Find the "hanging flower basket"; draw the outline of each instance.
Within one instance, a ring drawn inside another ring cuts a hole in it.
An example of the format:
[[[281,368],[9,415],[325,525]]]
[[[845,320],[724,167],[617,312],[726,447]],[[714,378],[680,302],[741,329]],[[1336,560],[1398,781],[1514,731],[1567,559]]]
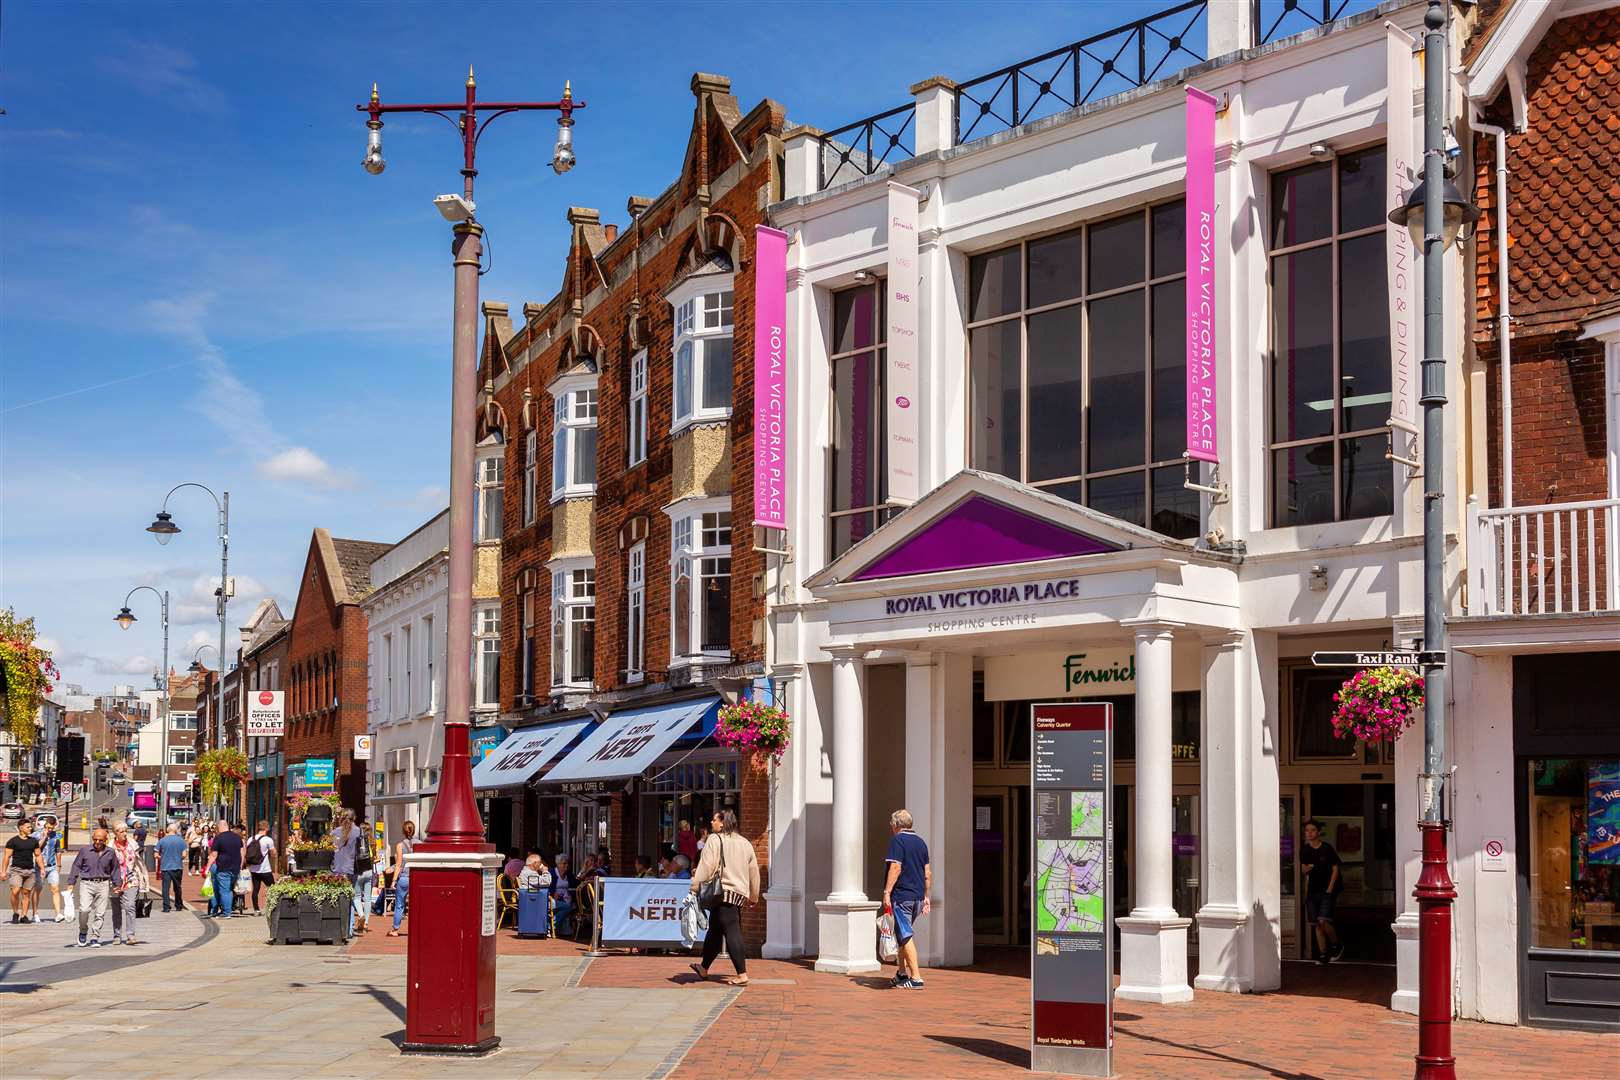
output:
[[[7,608],[0,612],[0,687],[0,712],[14,744],[27,748],[32,746],[35,736],[35,720],[41,701],[54,690],[52,680],[61,677],[49,653],[36,644],[33,618],[18,620],[13,610]]]
[[[197,770],[202,782],[202,794],[205,801],[227,803],[233,800],[238,785],[246,782],[251,776],[251,767],[246,757],[240,750],[233,748],[221,748],[207,751],[197,758]]]
[[[1358,671],[1348,679],[1334,696],[1337,708],[1332,718],[1333,731],[1338,738],[1375,742],[1395,739],[1416,721],[1424,706],[1424,679],[1414,669],[1378,667]]]
[[[719,711],[715,737],[719,743],[749,756],[752,765],[762,772],[769,762],[779,763],[789,744],[790,722],[788,714],[779,706],[750,701],[723,706]]]

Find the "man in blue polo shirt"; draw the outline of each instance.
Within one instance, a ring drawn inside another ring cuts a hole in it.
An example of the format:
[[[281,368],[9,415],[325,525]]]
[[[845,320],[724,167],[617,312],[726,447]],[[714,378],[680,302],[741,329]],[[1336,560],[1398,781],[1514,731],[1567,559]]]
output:
[[[908,810],[900,809],[890,815],[892,837],[886,858],[888,866],[883,896],[884,906],[892,911],[898,947],[897,971],[892,984],[896,988],[922,989],[925,984],[920,976],[916,949],[913,942],[915,921],[930,910],[931,870],[928,848],[924,840],[913,831],[913,820]]]

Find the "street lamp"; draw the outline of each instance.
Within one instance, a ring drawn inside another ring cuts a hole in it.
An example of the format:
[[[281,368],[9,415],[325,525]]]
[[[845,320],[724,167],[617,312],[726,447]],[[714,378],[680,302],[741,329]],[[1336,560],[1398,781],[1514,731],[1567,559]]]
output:
[[[561,99],[553,102],[477,102],[474,72],[469,68],[462,103],[383,105],[374,84],[369,100],[355,107],[367,116],[367,148],[363,166],[374,175],[382,172],[381,133],[384,112],[430,113],[444,118],[457,128],[462,145],[462,200],[437,200],[438,207],[452,220],[454,284],[450,505],[445,720],[440,786],[424,840],[415,853],[431,861],[413,874],[429,915],[437,906],[444,914],[427,925],[459,920],[466,914],[449,906],[448,891],[426,887],[483,868],[487,890],[497,864],[493,846],[485,843],[483,825],[474,799],[468,753],[472,649],[473,497],[477,396],[476,370],[482,226],[473,218],[476,144],[495,118],[514,112],[551,110],[559,115],[551,166],[559,176],[575,166],[572,113],[586,104],[575,100],[567,81]],[[451,1034],[437,1027],[435,989],[409,980],[404,1050],[486,1052],[500,1043],[493,1027],[494,937],[480,935],[476,959],[477,970],[467,973],[479,996],[477,1008],[462,1010],[470,1021]],[[408,939],[411,971],[420,963],[438,964],[429,935],[414,933]],[[479,112],[490,114],[480,124]]]
[[[220,584],[216,594],[216,603],[219,626],[218,653],[223,674],[226,633],[227,608],[230,591],[228,573],[229,529],[229,491],[218,495],[202,484],[187,482],[174,487],[165,495],[162,505],[153,522],[146,528],[160,544],[166,545],[170,539],[182,531],[167,511],[167,499],[182,488],[197,488],[207,493],[214,499],[218,515],[218,534],[221,561]],[[224,716],[224,684],[222,676],[218,689],[218,717]],[[223,726],[216,723],[215,749],[223,748]]]
[[[1423,410],[1423,455],[1424,651],[1420,657],[1424,678],[1424,759],[1419,789],[1422,868],[1413,892],[1419,906],[1419,1041],[1414,1063],[1416,1080],[1456,1080],[1451,1038],[1452,1004],[1452,905],[1457,893],[1448,871],[1445,804],[1446,630],[1444,477],[1447,467],[1444,439],[1444,407],[1446,403],[1446,363],[1444,353],[1444,269],[1440,255],[1455,242],[1462,225],[1478,219],[1479,210],[1467,202],[1445,174],[1444,117],[1447,72],[1445,39],[1447,16],[1443,0],[1430,0],[1425,14],[1424,175],[1403,206],[1390,210],[1389,222],[1406,225],[1422,252],[1424,279],[1424,328],[1420,404]]]
[[[136,592],[148,591],[159,598],[163,639],[163,655],[160,687],[163,692],[160,724],[160,746],[158,812],[157,827],[160,834],[167,828],[167,779],[168,735],[170,706],[169,669],[169,595],[167,591],[159,593],[154,587],[142,585],[131,589],[114,620],[126,632],[137,620],[129,605]]]

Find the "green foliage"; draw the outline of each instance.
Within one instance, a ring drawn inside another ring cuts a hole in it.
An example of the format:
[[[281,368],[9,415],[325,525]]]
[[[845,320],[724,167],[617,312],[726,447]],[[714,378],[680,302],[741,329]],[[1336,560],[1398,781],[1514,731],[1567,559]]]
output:
[[[205,751],[197,760],[197,771],[202,781],[202,796],[206,802],[232,802],[238,784],[246,782],[251,776],[251,768],[245,755],[237,748],[222,748]]]
[[[344,876],[326,873],[302,877],[283,877],[270,887],[266,906],[268,915],[272,915],[279,902],[285,899],[310,903],[318,907],[327,908],[352,904],[354,893],[352,883]]]
[[[3,713],[6,727],[15,743],[25,748],[34,745],[36,717],[41,703],[54,688],[51,680],[61,677],[48,651],[35,644],[36,630],[34,618],[19,619],[11,607],[0,610],[0,682],[5,690],[0,696],[0,709]]]

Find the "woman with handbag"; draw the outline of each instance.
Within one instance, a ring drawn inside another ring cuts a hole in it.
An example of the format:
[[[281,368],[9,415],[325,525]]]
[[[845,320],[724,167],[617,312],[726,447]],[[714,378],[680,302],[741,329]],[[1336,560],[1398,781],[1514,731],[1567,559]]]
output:
[[[354,919],[351,928],[351,936],[361,935],[367,932],[369,917],[372,911],[372,896],[375,877],[375,863],[373,846],[364,829],[361,829],[355,858],[354,895],[353,907]]]
[[[116,891],[116,911],[119,917],[115,922],[115,936],[121,929],[125,945],[138,944],[135,934],[138,902],[149,888],[149,878],[139,847],[130,835],[126,824],[120,823],[115,829],[115,841],[112,847],[120,868],[122,884]]]
[[[691,892],[697,896],[699,905],[709,913],[709,923],[704,942],[702,962],[689,965],[701,980],[706,980],[723,941],[737,974],[726,984],[740,987],[748,984],[745,953],[740,921],[741,905],[758,902],[760,890],[760,873],[752,844],[737,834],[737,819],[734,810],[722,809],[713,814],[711,830],[692,878]]]

